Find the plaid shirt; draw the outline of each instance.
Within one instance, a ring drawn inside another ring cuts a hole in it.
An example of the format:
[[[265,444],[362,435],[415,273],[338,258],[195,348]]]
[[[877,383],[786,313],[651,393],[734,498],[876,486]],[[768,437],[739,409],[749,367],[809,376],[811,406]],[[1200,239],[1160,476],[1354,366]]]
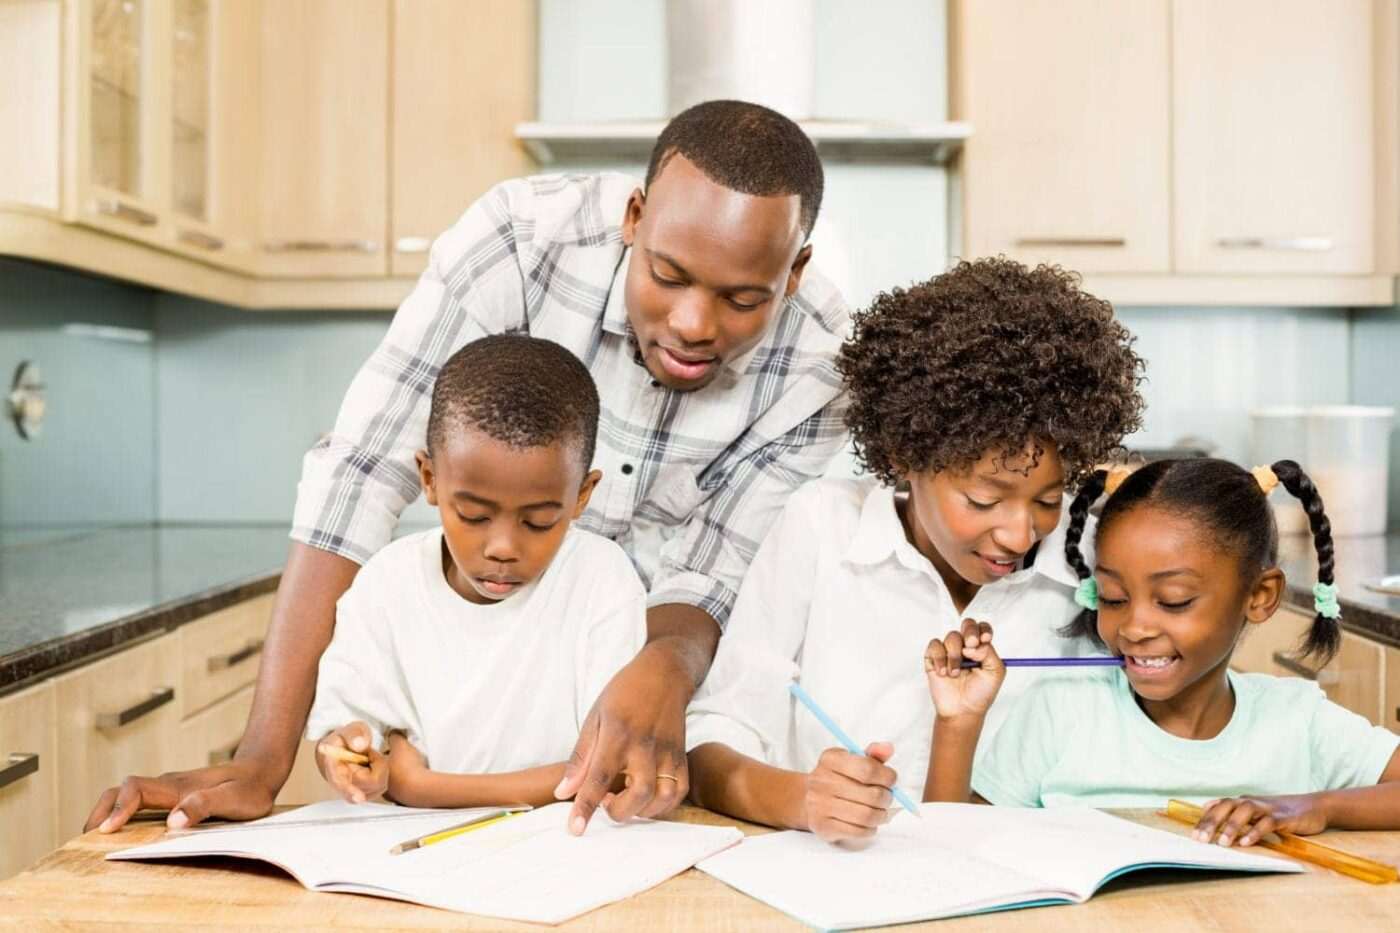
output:
[[[304,458],[291,537],[361,563],[388,542],[401,512],[421,492],[413,453],[424,446],[432,386],[440,365],[461,346],[488,333],[524,332],[565,345],[589,367],[602,399],[595,466],[604,476],[579,524],[624,546],[650,589],[649,604],[682,603],[697,606],[723,624],[751,559],[788,495],[806,480],[820,475],[845,439],[845,398],[833,361],[848,324],[848,311],[838,292],[810,268],[757,347],[725,363],[713,382],[694,393],[675,392],[657,384],[637,358],[623,297],[628,255],[619,234],[626,201],[639,182],[622,174],[552,175],[506,181],[481,198],[433,245],[429,267],[397,312],[384,339],[359,371],[346,394],[333,431]]]

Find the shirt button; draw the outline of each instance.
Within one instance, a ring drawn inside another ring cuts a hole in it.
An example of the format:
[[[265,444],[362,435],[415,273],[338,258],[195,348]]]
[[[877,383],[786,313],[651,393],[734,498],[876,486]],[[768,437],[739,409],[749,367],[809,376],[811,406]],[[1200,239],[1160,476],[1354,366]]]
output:
[[[651,382],[651,386],[654,388],[658,388],[662,385],[658,380],[652,379]]]
[[[625,475],[629,475],[633,473],[634,467],[630,464],[623,464],[621,468],[621,472]]]

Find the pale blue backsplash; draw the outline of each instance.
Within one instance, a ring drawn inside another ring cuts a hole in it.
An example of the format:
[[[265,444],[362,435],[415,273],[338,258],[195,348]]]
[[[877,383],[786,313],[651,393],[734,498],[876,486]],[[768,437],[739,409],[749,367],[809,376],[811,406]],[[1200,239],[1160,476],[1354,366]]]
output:
[[[1357,404],[1390,406],[1400,409],[1400,308],[1357,311],[1352,317],[1351,344],[1351,401]],[[1391,528],[1400,528],[1400,425],[1391,432],[1390,454],[1389,517]],[[1389,568],[1390,572],[1400,572],[1400,568]]]
[[[0,424],[0,526],[150,522],[156,515],[155,446],[155,343],[97,337],[65,330],[65,325],[117,328],[116,334],[137,339],[151,332],[153,321],[150,291],[60,269],[9,259],[0,261],[0,410],[20,361],[37,361],[46,387],[48,415],[37,438],[22,441],[7,417]]]

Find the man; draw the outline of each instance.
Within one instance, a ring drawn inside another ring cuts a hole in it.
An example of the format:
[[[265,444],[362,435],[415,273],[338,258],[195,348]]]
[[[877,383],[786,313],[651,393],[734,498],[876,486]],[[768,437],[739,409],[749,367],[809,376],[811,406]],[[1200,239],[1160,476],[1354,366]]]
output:
[[[807,269],[812,252],[808,239],[823,196],[823,173],[813,145],[795,124],[765,107],[734,101],[710,101],[680,114],[662,131],[642,188],[621,174],[543,176],[506,182],[489,192],[434,244],[429,267],[347,392],[333,433],[305,457],[287,565],[282,576],[248,727],[232,763],[152,778],[133,777],[102,795],[87,823],[113,832],[141,807],[170,807],[169,826],[187,826],[211,816],[245,819],[267,814],[290,768],[314,692],[317,664],[334,628],[336,602],[363,562],[388,541],[401,512],[419,494],[414,451],[423,445],[432,384],[438,368],[457,348],[486,334],[522,331],[563,344],[587,364],[603,401],[595,464],[604,475],[580,524],[621,543],[649,586],[647,646],[609,683],[588,717],[556,796],[575,800],[569,828],[580,833],[601,803],[615,819],[663,814],[684,799],[688,786],[684,737],[684,708],[706,672],[748,563],[787,496],[805,480],[820,475],[844,440],[844,400],[833,360],[847,325],[848,311],[834,288]],[[619,776],[626,789],[609,793]]]

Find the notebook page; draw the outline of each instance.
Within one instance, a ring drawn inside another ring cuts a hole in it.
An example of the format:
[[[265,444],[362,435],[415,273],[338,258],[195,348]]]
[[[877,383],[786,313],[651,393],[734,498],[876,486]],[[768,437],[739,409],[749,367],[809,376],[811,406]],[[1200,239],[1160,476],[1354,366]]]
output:
[[[885,826],[867,848],[857,849],[834,846],[804,832],[783,832],[747,838],[743,844],[702,862],[698,867],[715,878],[808,924],[822,929],[845,929],[948,917],[1056,897],[1034,878],[968,854],[955,839],[942,839],[923,821],[904,815]]]

